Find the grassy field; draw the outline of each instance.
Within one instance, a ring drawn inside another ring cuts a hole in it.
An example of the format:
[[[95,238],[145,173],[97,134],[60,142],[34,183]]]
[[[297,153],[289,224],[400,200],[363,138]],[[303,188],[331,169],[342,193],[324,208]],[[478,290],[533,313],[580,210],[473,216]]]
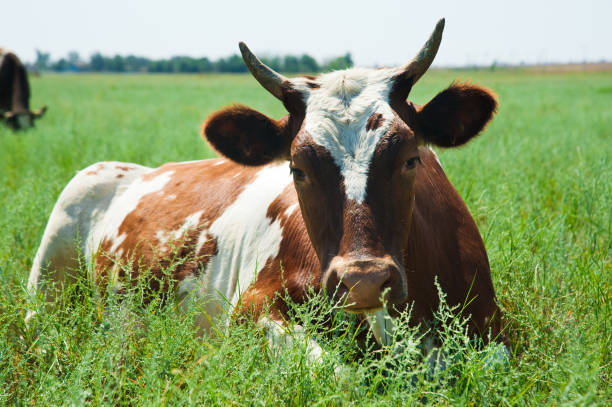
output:
[[[34,330],[23,324],[26,307],[25,285],[31,263],[52,207],[60,191],[77,170],[99,160],[120,160],[155,166],[166,162],[199,159],[213,155],[198,134],[200,124],[210,112],[237,101],[279,118],[284,112],[282,106],[247,76],[181,76],[47,75],[32,79],[34,109],[48,103],[49,111],[34,130],[14,133],[1,126],[0,132],[0,404],[35,405],[129,404],[144,405],[408,405],[427,403],[438,405],[612,405],[612,263],[612,73],[539,74],[516,71],[434,71],[425,76],[414,89],[410,99],[423,104],[454,79],[470,80],[494,89],[500,100],[499,113],[484,134],[464,148],[439,152],[443,166],[475,217],[488,249],[498,301],[503,308],[514,355],[510,363],[487,363],[486,348],[475,348],[462,336],[460,321],[441,318],[439,328],[447,337],[447,369],[431,369],[418,353],[418,333],[404,328],[401,354],[388,349],[354,363],[350,358],[350,340],[341,335],[329,339],[327,356],[317,366],[304,363],[305,348],[299,344],[279,353],[261,346],[260,332],[248,326],[236,326],[217,337],[194,339],[189,316],[178,317],[173,302],[143,304],[137,291],[120,301],[116,298],[101,299],[87,284],[59,299],[53,310],[41,315]]]

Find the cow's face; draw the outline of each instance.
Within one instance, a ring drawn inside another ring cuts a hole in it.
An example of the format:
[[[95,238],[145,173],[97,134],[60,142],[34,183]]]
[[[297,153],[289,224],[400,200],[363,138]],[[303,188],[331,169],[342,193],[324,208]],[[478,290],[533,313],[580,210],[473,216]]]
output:
[[[294,80],[294,86],[304,98],[305,112],[302,124],[293,139],[290,150],[290,165],[304,220],[323,271],[322,283],[328,294],[338,298],[346,296],[348,309],[361,310],[379,309],[383,292],[390,303],[402,303],[407,297],[406,278],[402,260],[408,237],[414,190],[414,179],[419,158],[417,138],[410,126],[389,104],[389,96],[394,83],[384,71],[353,69],[323,75],[315,80]]]
[[[1,117],[9,127],[15,130],[26,129],[30,128],[34,126],[34,121],[42,116],[46,111],[46,106],[42,108],[35,111],[23,111],[14,113],[12,112],[5,112]]]
[[[25,129],[29,128],[33,126],[33,118],[30,112],[23,112],[17,113],[7,112],[2,116],[7,125],[14,130]]]
[[[496,105],[495,100],[488,91],[474,86],[454,85],[442,92],[424,107],[417,107],[405,101],[411,86],[423,74],[433,59],[430,54],[428,62],[418,58],[406,67],[391,69],[353,69],[325,74],[315,78],[284,78],[265,67],[263,74],[260,63],[242,44],[244,60],[261,84],[283,101],[290,114],[278,122],[246,107],[234,107],[217,113],[208,120],[204,128],[207,139],[218,151],[237,162],[249,165],[258,165],[280,159],[289,160],[304,222],[321,265],[323,286],[329,295],[346,300],[348,309],[358,312],[377,310],[385,300],[393,305],[405,302],[408,294],[403,258],[410,232],[415,178],[420,166],[418,145],[430,143],[448,147],[463,144],[478,133],[491,117]],[[424,48],[437,50],[441,33],[441,23]]]

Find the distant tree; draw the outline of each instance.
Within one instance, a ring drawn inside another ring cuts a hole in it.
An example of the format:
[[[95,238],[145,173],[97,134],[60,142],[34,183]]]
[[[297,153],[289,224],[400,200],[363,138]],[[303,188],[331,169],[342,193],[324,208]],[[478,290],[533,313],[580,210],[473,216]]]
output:
[[[335,58],[328,62],[324,70],[327,71],[339,70],[351,68],[353,64],[352,58],[350,53],[348,53],[343,56]]]
[[[157,61],[153,60],[149,62],[147,66],[147,71],[153,73],[157,73],[161,72],[160,67],[160,61]]]
[[[195,59],[188,57],[179,56],[171,58],[172,72],[179,73],[193,73],[198,72],[198,65]]]
[[[59,72],[63,72],[68,70],[70,66],[69,62],[66,59],[62,58],[49,66],[54,71]]]
[[[128,55],[128,56],[124,58],[125,70],[128,72],[146,72],[150,61],[148,58],[140,57],[132,55]]]
[[[261,58],[261,61],[272,69],[276,71],[283,71],[283,66],[280,57],[276,56],[272,57],[265,57]]]
[[[194,58],[186,56],[175,56],[168,59],[153,60],[143,57],[132,55],[125,56],[117,55],[110,57],[105,56],[98,52],[91,55],[88,62],[84,62],[76,51],[70,51],[66,57],[54,62],[50,60],[50,55],[37,49],[37,58],[33,67],[37,70],[52,69],[56,71],[64,71],[73,70],[99,72],[140,72],[163,73],[190,73],[223,72],[239,73],[247,72],[247,68],[240,56],[236,54],[216,61],[212,61],[205,57],[199,58]],[[306,53],[298,57],[294,55],[263,57],[262,61],[275,71],[293,73],[315,73],[320,72],[322,68],[313,57]],[[323,66],[325,70],[345,69],[352,66],[353,62],[350,54],[333,59]]]
[[[247,72],[247,68],[243,61],[241,57],[235,54],[227,58],[221,58],[217,63],[217,70],[221,72],[239,73],[243,72]]]
[[[76,51],[70,51],[67,56],[66,61],[68,66],[67,66],[66,70],[76,71],[80,70],[80,57],[78,52]]]
[[[212,72],[213,70],[213,65],[208,58],[204,57],[196,60],[197,70],[197,72],[203,73],[208,72]]]
[[[151,61],[148,65],[148,71],[150,72],[161,73],[166,73],[171,72],[171,66],[168,60],[159,60],[155,61]]]
[[[76,65],[80,60],[80,56],[78,52],[76,51],[70,51],[68,54],[67,58],[66,58],[68,63]]]
[[[303,72],[317,73],[320,69],[319,65],[315,59],[311,56],[307,54],[303,54],[300,58],[299,62],[300,66],[300,71]]]
[[[125,63],[123,57],[117,54],[110,61],[109,60],[110,64],[109,70],[113,72],[125,72]]]
[[[105,58],[99,53],[94,53],[90,58],[89,66],[90,70],[91,70],[95,72],[100,72],[104,70],[105,68]]]
[[[50,67],[50,54],[48,53],[43,52],[38,49],[36,49],[36,60],[34,64],[34,66],[38,71],[49,69]]]
[[[282,69],[284,72],[293,73],[301,72],[300,65],[299,61],[297,57],[290,55],[288,55],[284,57],[283,64],[283,69]]]

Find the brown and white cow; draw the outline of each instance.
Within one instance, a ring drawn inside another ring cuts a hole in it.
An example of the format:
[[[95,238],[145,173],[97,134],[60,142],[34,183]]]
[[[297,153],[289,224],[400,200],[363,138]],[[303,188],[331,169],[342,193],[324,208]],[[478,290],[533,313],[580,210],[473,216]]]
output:
[[[0,48],[0,120],[5,121],[8,126],[14,129],[27,128],[33,126],[34,120],[42,117],[46,110],[46,106],[31,112],[29,105],[30,93],[30,89],[26,70],[24,66],[15,54],[4,49]]]
[[[244,106],[233,106],[212,115],[203,126],[204,136],[224,158],[167,164],[155,169],[117,162],[100,162],[81,171],[67,185],[54,208],[33,265],[28,286],[33,293],[44,292],[49,299],[55,290],[45,290],[47,281],[66,283],[81,251],[94,279],[110,282],[118,292],[125,288],[127,263],[133,277],[146,270],[161,278],[152,282],[157,289],[164,270],[175,280],[181,305],[201,303],[200,329],[205,331],[218,316],[247,314],[258,319],[265,306],[272,307],[271,320],[282,324],[288,308],[281,295],[286,290],[295,302],[303,301],[310,287],[346,301],[346,309],[367,317],[379,342],[389,339],[379,322],[412,306],[412,320],[415,324],[429,320],[438,303],[436,277],[452,304],[467,304],[464,314],[469,315],[472,334],[500,334],[500,321],[486,251],[475,223],[463,201],[445,175],[435,154],[426,144],[448,147],[460,146],[478,134],[492,117],[497,103],[491,92],[478,86],[453,84],[422,107],[406,101],[410,88],[427,71],[439,47],[444,23],[442,19],[417,57],[403,67],[388,69],[348,69],[312,77],[285,78],[262,64],[242,42],[240,46],[245,62],[256,79],[284,104],[290,114],[277,121]]]

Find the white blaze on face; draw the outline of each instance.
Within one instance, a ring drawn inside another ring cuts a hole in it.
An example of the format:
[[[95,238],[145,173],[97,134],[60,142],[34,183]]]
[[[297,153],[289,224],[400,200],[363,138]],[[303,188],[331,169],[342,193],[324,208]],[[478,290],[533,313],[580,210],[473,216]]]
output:
[[[347,198],[362,203],[365,197],[368,173],[373,154],[379,141],[386,133],[393,119],[393,112],[388,103],[389,93],[393,84],[388,71],[384,70],[358,69],[352,69],[328,73],[316,78],[320,88],[310,89],[305,85],[296,84],[298,88],[305,95],[306,111],[304,128],[315,143],[325,148],[330,153],[342,173]],[[375,129],[367,130],[366,125],[369,118],[376,113],[382,115],[382,124]]]

